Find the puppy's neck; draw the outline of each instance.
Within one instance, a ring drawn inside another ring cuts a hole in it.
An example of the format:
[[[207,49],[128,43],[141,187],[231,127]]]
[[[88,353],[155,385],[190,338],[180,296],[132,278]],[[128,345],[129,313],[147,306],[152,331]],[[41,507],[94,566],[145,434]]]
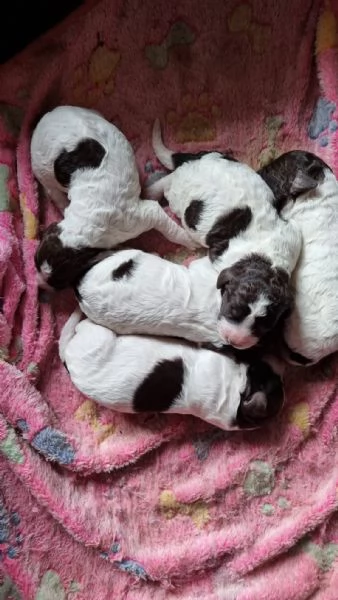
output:
[[[194,413],[210,423],[218,427],[223,428],[225,423],[230,423],[232,415],[237,414],[240,398],[240,394],[244,391],[247,381],[247,366],[244,364],[237,364],[229,358],[212,352],[210,357],[205,357],[197,364],[198,376],[196,391],[199,395],[199,401],[194,408]],[[233,429],[237,429],[235,423]]]

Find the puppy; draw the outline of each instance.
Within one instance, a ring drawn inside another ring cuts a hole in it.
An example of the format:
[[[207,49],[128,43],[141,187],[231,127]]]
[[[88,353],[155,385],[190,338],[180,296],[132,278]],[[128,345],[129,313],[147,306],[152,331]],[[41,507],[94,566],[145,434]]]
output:
[[[93,323],[88,318],[80,322],[81,312],[75,311],[63,329],[59,343],[60,356],[66,367],[75,386],[83,393],[97,402],[120,412],[162,412],[194,415],[224,430],[233,430],[259,427],[279,413],[284,400],[284,393],[281,379],[267,363],[261,361],[254,364],[239,364],[225,356],[172,339],[153,338],[144,336],[117,336],[113,331]]]
[[[210,344],[215,348],[220,348],[230,344],[224,332],[224,313],[229,303],[228,298],[224,303],[222,295],[216,288],[217,274],[208,257],[192,261],[188,267],[171,262],[152,254],[133,249],[102,253],[97,258],[96,262],[74,289],[83,313],[94,322],[112,329],[118,334],[142,334],[179,337],[196,343]],[[274,332],[282,326],[280,322],[275,329],[264,337],[259,349],[261,353],[272,344],[275,348]],[[222,294],[228,294],[227,288]]]
[[[219,315],[221,307],[221,295],[216,289],[217,274],[207,257],[195,260],[187,267],[163,259],[158,256],[134,249],[116,251],[91,268],[79,283],[75,290],[83,313],[96,323],[110,328],[118,334],[139,334],[178,337],[199,343],[208,342],[216,346],[226,343],[218,331]]]
[[[39,284],[59,289],[67,287],[81,275],[84,263],[100,250],[114,247],[153,228],[157,229],[172,242],[190,247],[194,246],[189,235],[170,218],[156,202],[148,200],[141,201],[139,176],[132,147],[120,131],[96,112],[82,108],[70,106],[61,106],[44,115],[35,128],[31,142],[31,157],[33,173],[47,193],[64,213],[63,220],[58,224],[52,224],[45,232],[36,254],[36,266],[40,274]]]
[[[274,199],[271,189],[253,169],[220,153],[201,152],[197,155],[173,153],[162,144],[158,121],[154,125],[153,144],[157,156],[169,169],[179,165],[174,172],[156,182],[147,189],[150,197],[159,197],[162,193],[166,197],[172,210],[180,217],[184,226],[196,242],[209,248],[209,256],[219,276],[216,286],[222,291],[222,337],[227,339],[229,344],[244,349],[254,345],[271,330],[292,309],[293,295],[290,277],[299,257],[302,241],[300,231],[293,223],[282,220],[273,205]]]
[[[281,213],[282,217],[295,223],[302,231],[303,243],[301,255],[292,278],[295,289],[295,302],[294,309],[286,320],[284,330],[284,338],[286,346],[286,359],[293,364],[309,365],[338,350],[338,182],[330,168],[325,162],[311,153],[303,151],[292,151],[282,155],[258,172],[271,188],[275,196],[275,205]]]

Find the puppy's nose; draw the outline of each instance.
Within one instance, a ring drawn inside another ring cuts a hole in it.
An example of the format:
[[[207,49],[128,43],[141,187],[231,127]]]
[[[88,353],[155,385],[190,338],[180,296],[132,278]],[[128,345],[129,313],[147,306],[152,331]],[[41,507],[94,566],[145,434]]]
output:
[[[228,343],[235,348],[239,350],[245,350],[250,348],[257,343],[257,338],[252,338],[252,337],[244,341],[238,342],[233,341],[235,340],[229,339],[228,338]]]
[[[239,349],[247,349],[253,346],[258,342],[258,338],[252,334],[246,329],[235,326],[229,323],[224,319],[220,319],[218,325],[218,332],[220,336],[224,343],[232,346]]]
[[[264,392],[259,391],[255,393],[247,398],[243,400],[242,407],[242,416],[249,421],[255,421],[260,419],[264,419],[267,415],[267,411],[268,401],[266,396]]]
[[[279,414],[284,403],[284,388],[281,380],[276,374],[273,380],[266,385],[264,391],[257,391],[241,399],[237,412],[236,420],[237,426],[241,429],[254,429],[262,426],[266,422],[268,422]]]

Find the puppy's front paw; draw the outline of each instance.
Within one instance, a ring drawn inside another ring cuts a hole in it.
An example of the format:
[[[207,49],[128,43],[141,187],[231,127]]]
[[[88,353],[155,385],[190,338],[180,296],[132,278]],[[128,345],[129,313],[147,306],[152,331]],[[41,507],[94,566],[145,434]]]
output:
[[[187,243],[184,244],[188,249],[193,251],[197,249],[198,247],[198,246],[194,241],[190,240],[188,240]]]

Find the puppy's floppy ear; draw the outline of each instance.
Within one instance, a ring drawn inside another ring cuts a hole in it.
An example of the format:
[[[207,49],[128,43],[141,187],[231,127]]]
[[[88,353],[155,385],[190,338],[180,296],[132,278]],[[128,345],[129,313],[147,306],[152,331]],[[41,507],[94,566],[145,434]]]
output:
[[[97,250],[98,253],[92,257],[87,261],[88,270],[106,258],[113,255],[119,248],[118,247],[111,250]]]
[[[73,280],[72,287],[77,287],[82,279],[90,269],[100,262],[114,253],[116,249],[112,250],[88,249],[88,256],[83,255],[83,259],[81,262],[81,267],[78,271],[76,276]],[[86,253],[86,249],[85,248],[83,252]]]
[[[217,289],[220,289],[226,285],[231,280],[231,276],[229,270],[230,269],[223,269],[220,273],[217,280],[217,284],[216,285]]]
[[[301,194],[309,191],[316,188],[318,184],[318,180],[316,180],[314,176],[305,172],[301,169],[297,169],[296,175],[291,185],[290,190],[290,194],[293,196],[297,196]]]

